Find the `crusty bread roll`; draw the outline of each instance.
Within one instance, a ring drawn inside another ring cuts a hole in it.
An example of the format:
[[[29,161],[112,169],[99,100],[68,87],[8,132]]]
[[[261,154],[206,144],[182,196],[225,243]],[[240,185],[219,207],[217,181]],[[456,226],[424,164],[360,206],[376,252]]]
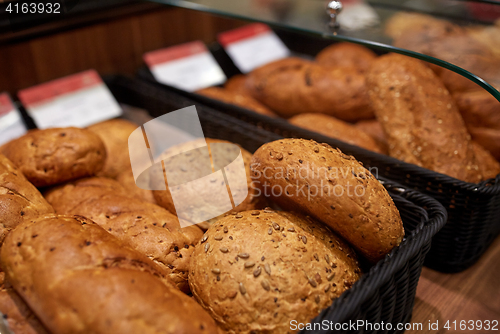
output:
[[[348,156],[326,144],[319,144],[314,141],[299,139],[284,139],[263,145],[254,153],[251,166],[254,179],[265,195],[271,197],[282,207],[289,210],[297,210],[307,213],[326,224],[346,240],[365,257],[372,262],[380,260],[402,241],[404,234],[403,226],[399,213],[392,199],[381,183],[352,156]]]
[[[160,159],[169,159],[169,157],[176,156],[179,158],[172,167],[173,169],[169,175],[175,179],[180,178],[187,171],[183,168],[187,166],[192,166],[194,170],[190,170],[192,179],[198,179],[208,176],[202,165],[206,157],[210,156],[216,166],[225,167],[225,173],[228,180],[239,176],[239,171],[238,166],[228,166],[236,157],[240,153],[236,151],[239,148],[241,152],[246,171],[247,183],[247,189],[231,188],[232,197],[235,198],[239,197],[237,191],[247,190],[248,194],[242,203],[231,209],[234,212],[265,208],[268,204],[264,196],[259,196],[258,189],[252,186],[252,181],[250,171],[250,162],[252,155],[247,151],[237,145],[229,147],[230,142],[216,139],[206,138],[184,143],[170,148],[161,154]],[[196,221],[202,221],[201,215],[205,214],[206,207],[197,207],[192,205],[192,197],[199,196],[203,198],[213,198],[213,194],[218,192],[220,185],[210,182],[210,184],[202,183],[191,184],[189,188],[186,188],[185,199],[177,201],[175,206],[171,195],[170,190],[154,190],[153,192],[155,199],[159,205],[176,214],[176,209],[191,213],[191,217]],[[165,183],[164,175],[157,169],[153,169],[151,175],[151,186],[160,183]],[[225,199],[221,197],[219,202],[212,204],[219,208],[213,212],[225,212],[222,207],[225,207]],[[209,144],[210,150],[205,157],[206,150],[194,150],[204,144]],[[209,223],[212,223],[221,217],[209,220]],[[180,154],[184,152],[190,152],[189,154]],[[203,227],[207,228],[206,223]],[[197,166],[193,161],[197,162]]]
[[[366,47],[357,44],[346,42],[341,42],[330,45],[316,55],[316,61],[320,64],[325,66],[344,67],[352,67],[361,72],[365,72],[370,67],[371,63],[377,56],[374,52]]]
[[[290,320],[296,320],[300,323],[306,323],[347,289],[360,277],[360,271],[355,254],[345,242],[325,227],[308,217],[292,213],[265,211],[248,211],[225,217],[210,227],[201,241],[196,247],[192,260],[189,281],[194,296],[199,302],[228,333],[290,333]]]
[[[99,176],[114,178],[121,172],[131,168],[130,158],[129,155],[128,138],[133,131],[138,128],[138,125],[123,119],[112,119],[89,126],[88,129],[98,135],[102,140],[106,148],[107,154],[107,158],[103,167],[97,174]]]
[[[374,117],[373,111],[368,103],[364,75],[352,68],[341,68],[324,66],[298,58],[285,58],[260,67],[250,73],[247,80],[247,84],[254,97],[282,116],[289,117],[302,113],[318,113],[327,114],[346,121],[356,121],[362,119],[369,119]]]
[[[48,334],[47,331],[25,302],[21,298],[12,287],[5,284],[4,280],[5,276],[5,272],[0,272],[0,311],[3,315],[3,319],[7,324],[12,333],[13,334]]]
[[[9,281],[52,334],[125,333],[218,333],[213,320],[196,302],[176,289],[168,278],[168,272],[143,255],[130,248],[90,220],[82,217],[48,215],[32,220],[26,220],[8,236],[1,250],[1,262]]]
[[[398,159],[436,171],[467,182],[479,182],[481,178],[475,158],[470,138],[462,118],[452,97],[434,72],[418,60],[397,54],[387,54],[376,59],[367,75],[367,85],[372,105],[388,139],[390,155]]]
[[[133,174],[132,169],[128,168],[129,169],[124,170],[117,175],[116,179],[127,191],[131,195],[135,198],[151,203],[156,204],[156,201],[153,194],[152,190],[139,188],[136,184]],[[146,183],[150,182],[145,178],[149,178],[149,174],[147,172],[143,177]]]
[[[354,145],[379,153],[383,153],[381,149],[374,139],[366,133],[356,127],[355,126],[330,116],[321,114],[311,114],[300,114],[289,119],[289,122],[300,127],[317,132],[326,136],[334,138],[345,142]]]
[[[267,107],[258,101],[253,98],[252,96],[245,93],[228,90],[223,88],[215,87],[209,87],[196,91],[196,93],[204,96],[230,104],[233,104],[237,106],[251,110],[260,114],[267,115],[267,116],[276,117],[276,114]]]
[[[500,161],[500,130],[496,129],[485,128],[475,127],[469,127],[468,129],[474,141],[476,142],[489,151],[496,159]],[[481,161],[477,162],[480,163]]]
[[[199,228],[195,226],[186,227],[181,229],[177,218],[166,210],[156,205],[138,200],[115,180],[95,177],[94,178],[82,179],[53,189],[46,193],[47,200],[52,203],[57,214],[81,215],[93,220],[107,231],[159,264],[168,272],[169,276],[182,291],[189,292],[187,281],[189,259],[194,249],[194,246],[203,234]]]
[[[93,175],[102,169],[106,158],[106,150],[101,139],[91,131],[72,127],[66,128],[54,128],[43,130],[33,130],[19,138],[11,141],[3,147],[3,154],[15,164],[32,184],[38,187],[48,186],[79,178]]]
[[[446,20],[438,19],[432,16],[418,13],[402,12],[398,12],[387,21],[385,28],[385,33],[391,37],[397,40],[401,39],[405,34],[415,32],[428,38],[432,38],[446,36],[457,33],[461,33],[464,31],[461,27]]]
[[[389,151],[388,148],[387,138],[381,125],[376,119],[373,120],[363,120],[356,123],[355,122],[355,126],[360,130],[366,133],[372,137],[381,149],[384,154],[388,154]]]
[[[8,233],[18,225],[23,219],[31,219],[42,214],[52,213],[55,211],[35,187],[25,178],[21,171],[16,168],[12,162],[7,159],[4,155],[0,154],[0,246]]]
[[[453,94],[455,100],[467,127],[482,127],[500,130],[500,102],[488,92],[484,90],[472,90],[474,91],[461,92]]]
[[[478,164],[480,171],[483,176],[483,179],[487,179],[494,178],[500,173],[500,163],[491,155],[492,154],[479,144],[474,141],[472,143],[474,151]]]

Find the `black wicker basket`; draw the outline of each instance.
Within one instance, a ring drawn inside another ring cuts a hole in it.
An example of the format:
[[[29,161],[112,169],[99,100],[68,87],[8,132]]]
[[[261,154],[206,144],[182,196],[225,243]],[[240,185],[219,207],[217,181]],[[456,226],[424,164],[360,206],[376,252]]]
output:
[[[446,211],[436,200],[409,189],[405,189],[393,182],[381,180],[391,194],[401,214],[406,232],[405,238],[399,247],[395,248],[386,258],[374,266],[351,288],[312,321],[319,326],[329,324],[328,330],[321,328],[306,332],[316,333],[325,332],[402,333],[404,329],[397,329],[398,324],[406,325],[410,321],[418,282],[425,257],[429,250],[432,237],[444,226],[447,216]],[[205,106],[196,104],[205,137],[219,138],[232,141],[252,152],[265,143],[283,138],[279,135],[254,126]],[[179,101],[175,101],[161,89],[146,82],[123,77],[113,77],[106,80],[107,84],[118,101],[130,105],[147,110],[151,116],[156,117],[179,108]],[[360,320],[373,324],[391,324],[392,329],[388,330],[370,330],[360,329],[354,331],[338,328]]]
[[[344,152],[353,155],[367,166],[377,167],[379,175],[399,183],[435,198],[448,210],[448,223],[433,239],[432,247],[424,265],[442,272],[459,272],[473,265],[487,249],[496,236],[500,235],[500,175],[495,179],[477,184],[467,183],[439,173],[383,155],[372,152],[292,125],[283,119],[272,118],[196,94],[190,93],[157,83],[150,72],[145,67],[138,71],[138,77],[161,87],[172,101],[181,105],[192,105],[196,102],[204,104],[224,113],[284,137],[307,138],[326,143],[339,148]],[[280,37],[291,50],[299,54],[314,55],[332,41],[285,31],[276,31]],[[214,43],[209,48],[229,78],[239,72],[228,56],[218,44]]]

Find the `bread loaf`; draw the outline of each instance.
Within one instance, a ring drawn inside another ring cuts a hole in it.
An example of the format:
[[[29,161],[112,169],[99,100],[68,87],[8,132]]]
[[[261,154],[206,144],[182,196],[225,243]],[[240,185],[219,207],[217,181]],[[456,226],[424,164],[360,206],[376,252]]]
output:
[[[325,66],[342,67],[350,67],[355,68],[360,72],[365,72],[370,66],[372,61],[376,58],[376,54],[371,50],[361,45],[347,42],[341,42],[330,45],[316,55],[316,61],[320,64]]]
[[[290,320],[296,320],[305,324],[361,277],[355,254],[344,241],[325,227],[308,217],[287,212],[257,211],[243,212],[225,217],[210,227],[201,241],[196,247],[191,263],[189,278],[191,288],[196,299],[228,333],[290,333]]]
[[[195,92],[201,95],[230,104],[232,104],[267,116],[276,117],[276,114],[267,107],[256,100],[250,95],[245,94],[241,92],[232,91],[217,87],[209,87]]]
[[[380,260],[402,241],[404,234],[402,222],[398,211],[392,199],[382,184],[352,156],[348,156],[326,144],[319,144],[315,142],[301,139],[284,139],[263,145],[254,153],[251,166],[254,179],[265,195],[269,196],[285,209],[302,211],[316,218],[330,227],[347,241],[372,263]]]
[[[52,185],[79,178],[93,175],[102,169],[106,158],[106,150],[102,141],[99,137],[89,130],[70,127],[68,128],[54,128],[43,130],[34,130],[17,139],[11,141],[3,147],[3,154],[14,163],[30,182],[39,187]]]
[[[254,97],[283,117],[290,117],[302,113],[318,113],[327,114],[346,121],[354,121],[373,118],[373,111],[369,105],[366,91],[364,75],[352,68],[341,68],[324,66],[301,59],[295,58],[286,58],[260,67],[250,73],[247,80],[247,84]]]
[[[355,124],[355,127],[371,136],[373,138],[384,154],[388,154],[389,150],[388,147],[387,138],[381,125],[376,119],[372,120],[366,120],[360,121]]]
[[[492,154],[479,144],[474,141],[472,143],[476,158],[477,158],[479,168],[484,180],[496,177],[500,172],[500,163],[491,155]]]
[[[234,160],[239,153],[238,148],[241,152],[246,171],[247,185],[246,189],[231,188],[232,198],[239,198],[238,192],[248,191],[246,198],[238,205],[231,210],[235,212],[257,209],[261,209],[267,206],[267,202],[263,196],[259,196],[258,189],[252,186],[252,181],[250,173],[250,166],[251,154],[244,149],[238,146],[232,146],[228,147],[229,142],[221,140],[207,138],[189,142],[172,147],[161,154],[160,159],[168,159],[173,156],[177,156],[179,159],[176,163],[171,165],[172,170],[168,176],[174,179],[181,178],[186,173],[185,166],[192,166],[191,174],[191,178],[195,180],[207,176],[207,170],[203,168],[203,162],[209,155],[216,166],[224,167],[227,180],[239,177],[239,170],[238,166],[229,166]],[[220,184],[210,182],[209,184],[203,183],[191,183],[184,192],[185,198],[181,198],[174,204],[171,194],[169,189],[165,190],[154,190],[153,192],[155,199],[159,205],[176,214],[176,209],[185,212],[190,212],[192,219],[198,222],[204,220],[200,218],[206,213],[204,206],[193,206],[192,198],[198,196],[202,198],[214,198],[214,194],[219,192]],[[151,184],[165,183],[164,175],[157,170],[153,170],[151,177]],[[225,198],[221,197],[220,201],[211,204],[211,208],[215,207],[214,212],[225,212],[224,208],[226,203]],[[205,140],[211,149],[208,153],[204,150],[193,150],[201,145],[205,145]],[[218,217],[209,221],[211,222],[217,221]],[[181,155],[182,152],[189,152],[191,153]]]
[[[181,229],[177,218],[166,210],[156,205],[136,199],[114,180],[95,177],[96,178],[82,179],[74,182],[51,190],[46,195],[47,200],[54,205],[57,214],[82,215],[94,221],[107,231],[141,253],[147,256],[165,269],[169,276],[182,291],[188,292],[189,288],[187,282],[189,259],[196,243],[201,237],[202,233],[198,227],[191,226]]]
[[[128,139],[130,134],[139,126],[124,119],[112,119],[89,126],[88,129],[98,135],[105,145],[107,153],[107,158],[103,167],[97,174],[99,176],[114,178],[121,172],[125,170],[129,170],[131,166],[129,154]]]
[[[25,219],[32,219],[42,214],[50,213],[54,212],[53,208],[47,202],[40,193],[24,176],[21,171],[16,168],[12,162],[7,159],[4,155],[0,154],[0,246],[7,234]]]
[[[8,236],[1,250],[1,262],[9,281],[52,334],[122,333],[217,333],[216,325],[206,312],[193,300],[176,289],[168,278],[168,274],[164,269],[118,240],[90,220],[82,217],[48,215],[32,220],[26,220]]]
[[[373,138],[361,130],[350,124],[330,116],[321,114],[301,114],[290,118],[289,122],[293,124],[311,131],[314,131],[324,135],[330,137],[343,141],[352,145],[355,145],[378,153],[382,153],[381,149]]]
[[[481,178],[475,158],[470,138],[462,118],[452,97],[437,76],[421,62],[415,59],[396,54],[390,54],[379,57],[374,63],[367,75],[367,84],[372,105],[388,139],[390,155],[398,159],[436,171],[467,182],[479,182]]]

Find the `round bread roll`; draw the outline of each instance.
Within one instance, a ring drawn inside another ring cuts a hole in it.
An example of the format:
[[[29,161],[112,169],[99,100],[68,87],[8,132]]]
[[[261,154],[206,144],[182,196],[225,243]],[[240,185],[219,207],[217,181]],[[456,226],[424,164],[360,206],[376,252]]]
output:
[[[156,204],[156,201],[153,194],[151,190],[139,188],[136,184],[133,174],[132,169],[129,168],[121,172],[117,175],[116,179],[129,193],[131,195],[135,198],[151,203]],[[146,173],[144,177],[149,179],[149,174]],[[145,182],[149,183],[149,181],[145,179]]]
[[[119,173],[123,171],[131,168],[129,153],[128,140],[131,133],[139,126],[124,119],[112,119],[89,126],[88,129],[98,135],[104,143],[107,153],[107,158],[103,168],[96,175],[111,178],[116,178]]]
[[[289,119],[289,122],[300,127],[343,141],[352,145],[355,145],[377,153],[382,153],[382,150],[374,139],[366,133],[354,126],[350,124],[330,116],[321,114],[311,114],[300,114]]]
[[[300,323],[306,323],[350,287],[359,279],[361,271],[355,254],[345,242],[327,228],[307,217],[293,213],[264,210],[262,211],[248,211],[226,216],[210,227],[196,248],[191,260],[191,268],[189,274],[189,283],[194,296],[197,300],[228,333],[290,333],[290,320],[296,320]]]
[[[374,118],[374,113],[369,104],[364,75],[354,68],[332,67],[324,66],[298,58],[285,58],[260,67],[250,73],[247,80],[247,85],[255,98],[283,117],[290,117],[302,113],[320,113],[330,115],[345,121],[354,121]]]
[[[163,160],[173,156],[177,156],[181,159],[176,162],[176,166],[182,166],[171,174],[174,178],[186,172],[181,167],[193,165],[195,168],[200,167],[198,170],[193,171],[192,179],[198,179],[206,176],[203,166],[194,166],[193,161],[200,163],[205,158],[203,155],[205,151],[195,149],[206,143],[210,146],[209,154],[215,165],[227,167],[233,161],[238,153],[234,151],[239,147],[245,165],[248,190],[248,195],[241,203],[232,209],[234,212],[265,208],[268,204],[264,197],[258,194],[259,190],[252,186],[252,181],[250,173],[250,162],[252,155],[244,149],[238,146],[233,146],[229,147],[224,144],[233,144],[227,141],[207,138],[205,139],[200,139],[172,147],[165,151],[159,158]],[[185,201],[180,201],[176,203],[177,207],[175,206],[171,195],[170,190],[154,190],[153,194],[157,204],[176,214],[176,208],[185,212],[190,211],[195,221],[202,221],[196,217],[205,213],[204,208],[196,207],[192,206],[192,196],[200,196],[206,198],[212,198],[213,194],[218,192],[219,184],[202,184],[198,183],[192,185],[187,194]],[[151,178],[152,189],[154,189],[153,185],[166,182],[164,176],[158,169],[152,169]],[[238,176],[239,171],[230,165],[225,171],[227,179]],[[221,208],[225,205],[224,197],[219,201],[220,209],[213,211],[226,212]],[[240,189],[231,188],[232,198],[238,197],[237,193]],[[209,224],[215,222],[219,217],[209,220]],[[179,154],[193,150],[191,154]],[[207,228],[206,223],[203,227]]]
[[[227,90],[223,88],[215,87],[209,87],[195,92],[201,95],[230,104],[233,104],[240,107],[251,110],[260,114],[267,115],[267,116],[276,117],[276,114],[267,107],[256,100],[250,95],[240,92]]]
[[[352,67],[361,72],[365,72],[370,66],[372,62],[377,56],[374,52],[366,47],[357,44],[346,42],[342,42],[340,43],[336,43],[329,46],[322,50],[316,57],[316,61],[320,64],[325,66],[346,67]]]
[[[15,164],[32,184],[38,187],[48,186],[79,178],[93,175],[102,169],[106,159],[106,149],[101,139],[91,131],[84,129],[70,127],[66,128],[54,128],[42,130],[34,130],[17,139],[11,141],[3,147],[3,154]]]
[[[314,217],[326,224],[346,240],[365,257],[373,263],[381,259],[402,241],[404,234],[403,224],[399,212],[387,191],[379,181],[352,156],[348,156],[326,144],[320,144],[314,141],[299,139],[284,139],[263,145],[253,155],[251,166],[254,180],[262,190],[263,194],[270,197],[285,209],[301,211]]]

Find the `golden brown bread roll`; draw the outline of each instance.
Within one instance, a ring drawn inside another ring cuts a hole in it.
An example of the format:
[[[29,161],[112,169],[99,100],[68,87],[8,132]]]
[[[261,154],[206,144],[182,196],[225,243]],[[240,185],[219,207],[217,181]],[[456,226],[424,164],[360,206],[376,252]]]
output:
[[[381,149],[372,137],[350,124],[330,116],[321,114],[311,114],[300,114],[289,119],[289,122],[295,125],[345,142],[354,145],[379,153],[383,153]]]
[[[316,218],[330,227],[347,241],[372,263],[380,260],[402,241],[404,234],[403,226],[399,213],[392,199],[381,183],[352,156],[348,156],[326,144],[319,144],[314,141],[299,139],[284,139],[263,145],[254,153],[251,166],[254,179],[265,195],[269,196],[285,209],[302,211]]]
[[[96,177],[87,179],[82,179],[50,190],[46,195],[47,200],[52,203],[57,214],[82,215],[94,221],[107,231],[159,264],[167,271],[169,276],[182,291],[188,292],[189,288],[187,282],[189,259],[194,249],[194,244],[200,239],[203,234],[199,228],[195,226],[186,227],[181,229],[177,218],[166,210],[156,205],[133,198],[131,194],[114,180]]]
[[[25,178],[21,171],[16,168],[12,162],[7,159],[4,155],[0,154],[0,246],[7,234],[25,219],[31,219],[42,214],[52,213],[55,211],[35,187]]]
[[[217,100],[251,110],[260,114],[267,115],[267,116],[276,117],[276,114],[267,107],[256,100],[250,95],[239,92],[232,91],[217,87],[210,87],[200,90],[196,91],[196,93]]]
[[[473,91],[461,92],[453,94],[455,100],[467,127],[482,127],[500,130],[500,102],[488,92],[484,90],[475,90]]]
[[[286,212],[274,212],[270,210],[248,211],[225,217],[210,227],[198,245],[192,258],[189,282],[194,296],[199,302],[228,333],[290,333],[290,320],[296,320],[300,323],[306,323],[350,287],[360,278],[360,271],[355,254],[343,240],[328,229],[310,218]]]
[[[208,138],[188,142],[172,147],[162,153],[159,159],[167,159],[169,157],[178,155],[179,159],[172,168],[175,168],[170,175],[174,178],[180,177],[186,171],[182,167],[193,165],[193,161],[203,162],[205,150],[194,150],[193,149],[205,144],[205,140],[210,148],[209,155],[213,160],[215,155],[219,160],[214,162],[218,166],[226,166],[233,161],[238,153],[234,150],[240,149],[245,166],[247,182],[247,189],[231,188],[232,198],[238,197],[236,192],[247,190],[248,194],[244,200],[230,211],[236,212],[264,208],[269,204],[263,196],[259,196],[258,191],[252,184],[250,168],[251,153],[238,146],[227,147],[227,144],[233,144],[227,141]],[[202,221],[201,217],[205,212],[205,207],[193,207],[191,199],[196,195],[206,198],[212,198],[213,194],[218,192],[219,184],[202,184],[198,183],[192,185],[187,192],[185,200],[176,201],[177,209],[185,211],[191,211],[193,220]],[[176,214],[176,209],[170,191],[167,187],[167,190],[154,190],[153,192],[155,199],[159,205],[165,208],[172,213]],[[151,176],[151,184],[165,183],[164,175],[157,170],[152,170]],[[238,165],[225,169],[226,177],[230,179],[239,175]],[[201,169],[193,171],[192,179],[198,179],[206,176],[205,171]],[[223,209],[225,202],[223,197],[217,204],[221,208],[213,211],[221,212],[225,212]],[[188,155],[180,155],[180,153],[190,151],[194,151]],[[212,219],[208,222],[212,223],[221,217],[217,217]],[[208,228],[206,224],[202,227]]]
[[[94,175],[102,168],[106,159],[106,150],[101,139],[91,131],[72,127],[66,128],[54,128],[43,130],[33,130],[21,137],[6,144],[3,149],[3,154],[14,163],[30,182],[39,187],[48,186],[83,177]]]
[[[436,74],[421,62],[415,59],[396,54],[383,55],[376,60],[367,74],[367,84],[372,105],[388,139],[390,155],[398,159],[442,173],[467,182],[479,182],[481,178],[475,158],[470,138],[462,118],[453,99]]]
[[[479,144],[474,141],[472,143],[475,155],[478,162],[479,168],[484,180],[496,177],[500,172],[500,163],[491,155],[492,154]]]
[[[366,91],[364,75],[352,68],[334,68],[321,65],[297,58],[288,58],[276,61],[258,68],[250,73],[247,80],[247,84],[254,97],[284,117],[290,117],[302,113],[318,113],[327,114],[346,121],[356,121],[362,119],[369,119],[374,117],[373,111],[369,105]]]
[[[365,72],[370,67],[371,63],[377,56],[374,52],[366,47],[357,44],[346,42],[341,42],[330,45],[316,55],[316,62],[324,66],[347,67],[352,67],[361,72]]]
[[[247,87],[246,82],[247,76],[242,74],[238,74],[240,75],[235,75],[228,79],[228,81],[224,84],[224,88],[229,91],[242,94],[251,96],[251,93]]]
[[[388,148],[387,138],[381,125],[376,119],[372,120],[365,120],[357,122],[355,125],[357,128],[371,136],[375,141],[381,149],[384,154],[388,154],[389,151]]]
[[[83,217],[48,215],[32,220],[26,220],[8,236],[1,250],[1,262],[9,281],[49,330],[52,334],[121,333],[218,333],[213,320],[196,302],[176,289],[168,278],[168,273],[161,267],[117,239],[90,220]]]
[[[399,12],[392,16],[387,22],[385,28],[385,33],[395,39],[399,39],[407,33],[415,32],[428,38],[432,38],[446,36],[457,33],[462,33],[463,29],[459,26],[452,23],[446,20],[438,19],[432,16],[418,13],[403,12]]]
[[[112,119],[89,126],[88,129],[98,135],[105,145],[107,153],[107,158],[103,168],[96,174],[99,176],[114,178],[121,172],[131,168],[128,143],[128,138],[133,131],[138,128],[138,125],[123,119]]]
[[[475,127],[469,127],[468,129],[474,141],[478,143],[492,154],[496,159],[500,161],[500,130],[496,129],[485,128]]]
[[[135,182],[133,174],[132,169],[129,168],[121,172],[117,175],[116,179],[127,191],[131,195],[135,198],[147,202],[151,203],[156,204],[152,190],[144,189],[138,187]],[[149,178],[149,174],[147,172],[143,177],[146,183],[150,182],[145,178]]]

